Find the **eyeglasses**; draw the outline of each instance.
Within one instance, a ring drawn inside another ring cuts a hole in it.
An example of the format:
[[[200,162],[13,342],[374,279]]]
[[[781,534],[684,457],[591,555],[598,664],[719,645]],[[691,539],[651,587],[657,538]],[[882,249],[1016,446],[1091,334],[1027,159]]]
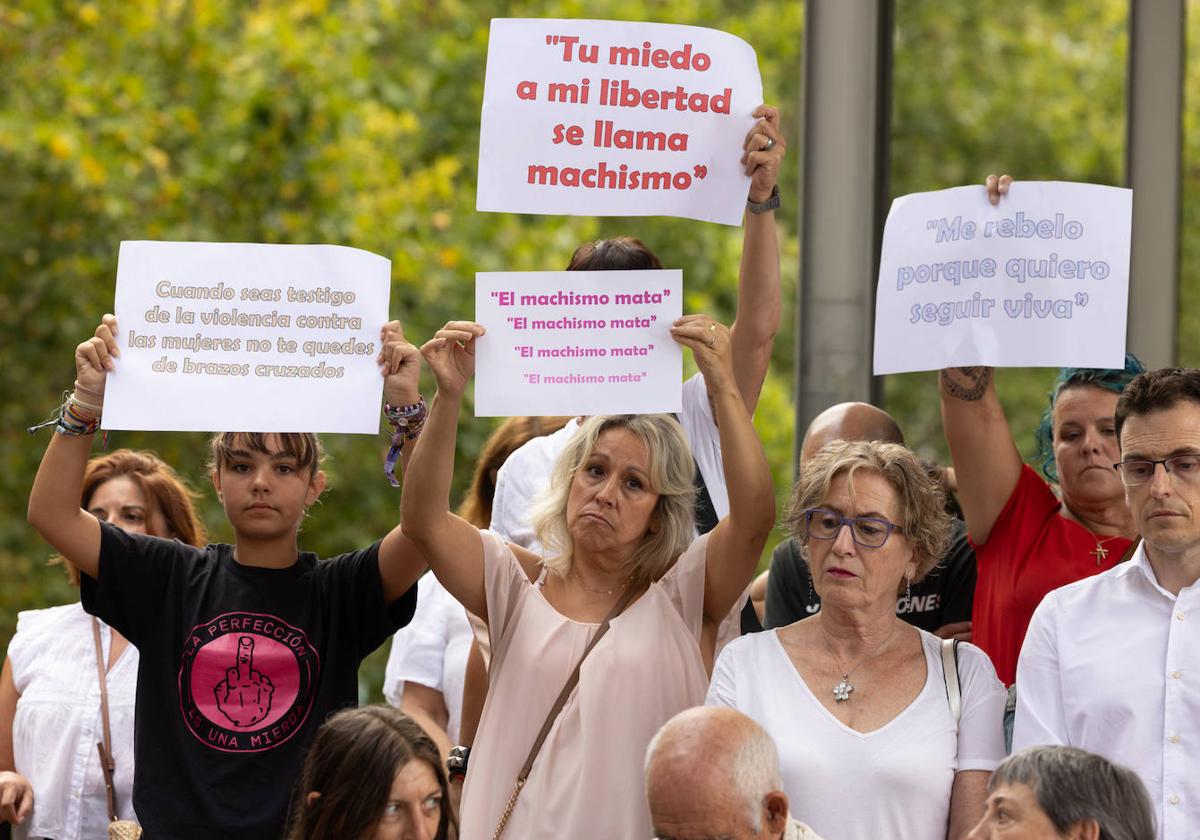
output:
[[[832,540],[837,537],[843,526],[849,526],[853,541],[862,547],[877,548],[883,546],[893,531],[903,533],[902,527],[883,519],[868,517],[846,517],[836,512],[819,508],[811,508],[804,511],[807,534],[821,540]]]
[[[1181,481],[1192,482],[1200,481],[1200,454],[1185,454],[1157,460],[1145,459],[1130,459],[1112,465],[1119,473],[1125,485],[1138,485],[1150,482],[1153,478],[1157,464],[1162,464],[1165,472]]]

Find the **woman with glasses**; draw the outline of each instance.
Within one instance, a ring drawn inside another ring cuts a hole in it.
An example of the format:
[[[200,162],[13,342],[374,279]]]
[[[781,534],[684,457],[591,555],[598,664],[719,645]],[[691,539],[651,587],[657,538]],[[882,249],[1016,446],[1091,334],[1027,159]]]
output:
[[[799,544],[823,607],[819,613],[777,630],[742,637],[728,645],[717,660],[707,703],[737,708],[764,726],[779,746],[785,790],[795,812],[824,837],[883,837],[913,840],[959,840],[983,817],[988,779],[1005,754],[1001,724],[1006,695],[987,656],[972,644],[946,642],[950,670],[943,667],[943,640],[896,617],[896,599],[931,570],[943,553],[950,525],[941,488],[911,451],[895,443],[834,441],[808,462],[794,489],[786,523]]]

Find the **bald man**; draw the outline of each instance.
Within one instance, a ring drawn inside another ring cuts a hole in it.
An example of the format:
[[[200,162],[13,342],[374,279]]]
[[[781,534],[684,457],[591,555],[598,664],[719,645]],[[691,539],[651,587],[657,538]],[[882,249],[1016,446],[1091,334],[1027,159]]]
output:
[[[975,557],[968,540],[965,525],[957,517],[954,522],[950,547],[941,564],[911,588],[911,597],[902,594],[897,600],[897,615],[909,623],[942,637],[969,641],[971,613],[976,577]],[[785,626],[820,611],[820,599],[813,589],[808,568],[800,555],[798,543],[793,537],[779,544],[774,552],[767,584],[765,625],[768,629]],[[865,403],[849,402],[833,406],[816,417],[809,426],[802,443],[800,462],[801,467],[829,442],[836,440],[866,440],[905,444],[902,432],[892,417],[881,409]]]
[[[820,840],[817,834],[789,814],[787,795],[783,792],[777,750],[770,736],[752,719],[733,709],[716,707],[697,707],[680,712],[663,725],[648,746],[645,768],[646,793],[656,840]]]

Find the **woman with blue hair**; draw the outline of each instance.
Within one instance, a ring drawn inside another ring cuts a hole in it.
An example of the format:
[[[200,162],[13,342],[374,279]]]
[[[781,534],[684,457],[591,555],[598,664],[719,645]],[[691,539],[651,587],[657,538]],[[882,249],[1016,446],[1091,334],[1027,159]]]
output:
[[[956,473],[959,499],[977,559],[978,571],[973,612],[973,642],[990,655],[1002,682],[1014,684],[1018,656],[1033,611],[1050,590],[1114,567],[1128,555],[1137,531],[1124,501],[1124,489],[1113,464],[1120,460],[1113,416],[1119,393],[1145,367],[1130,353],[1123,369],[1063,368],[1054,384],[1037,436],[1039,473],[1022,462],[996,392],[992,367],[945,368],[940,375],[942,419]],[[986,184],[993,205],[1008,191],[1012,178],[990,175]]]
[[[1033,612],[1048,591],[1113,567],[1130,549],[1136,529],[1124,502],[1124,490],[1113,464],[1120,460],[1113,415],[1120,391],[1143,367],[1131,354],[1123,370],[1072,368],[1062,369],[1049,395],[1049,403],[1037,432],[1039,473],[1022,462],[996,392],[992,367],[943,369],[940,379],[943,422],[956,473],[959,499],[976,556],[978,569],[973,612],[973,642],[988,652],[1002,681],[1013,685],[1019,652]]]

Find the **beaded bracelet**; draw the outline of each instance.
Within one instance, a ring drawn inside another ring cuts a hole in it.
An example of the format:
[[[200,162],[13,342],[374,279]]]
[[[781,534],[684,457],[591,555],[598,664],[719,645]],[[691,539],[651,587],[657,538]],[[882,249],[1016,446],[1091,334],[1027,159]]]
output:
[[[394,429],[389,450],[385,459],[384,473],[393,487],[401,486],[395,475],[395,469],[405,442],[417,438],[428,416],[427,406],[422,396],[417,402],[410,405],[395,407],[385,402],[383,414]]]
[[[102,406],[97,406],[81,400],[72,392],[64,392],[62,402],[57,412],[44,422],[28,427],[27,431],[31,434],[35,434],[43,428],[53,426],[58,433],[75,436],[94,434],[100,427]],[[84,413],[80,408],[85,409],[89,413]]]

